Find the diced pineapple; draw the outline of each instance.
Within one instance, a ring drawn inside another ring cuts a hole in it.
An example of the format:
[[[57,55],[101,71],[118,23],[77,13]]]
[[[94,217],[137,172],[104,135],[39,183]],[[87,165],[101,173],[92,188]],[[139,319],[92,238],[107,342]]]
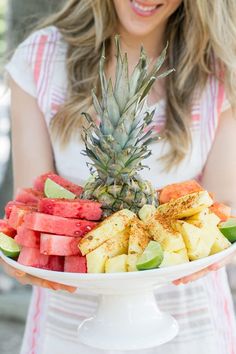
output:
[[[124,209],[117,212],[107,218],[103,221],[94,229],[85,235],[82,239],[79,244],[80,250],[83,256],[94,250],[101,245],[106,241],[111,238],[116,237],[116,235],[125,230],[126,227],[130,220],[136,215],[128,209]]]
[[[105,271],[106,273],[123,272],[127,272],[127,257],[129,257],[125,254],[124,254],[108,259],[105,264]]]
[[[208,207],[201,212],[194,215],[189,218],[188,217],[185,221],[194,225],[198,227],[201,227],[208,224],[216,226],[219,224],[220,220],[220,218],[215,214],[209,211]]]
[[[87,265],[87,269],[88,273],[104,273],[105,271],[105,264],[108,259],[114,257],[118,255],[123,254],[128,252],[128,248],[129,234],[127,229],[119,234],[105,242],[97,248],[86,255]]]
[[[212,255],[219,252],[224,250],[231,246],[231,244],[227,238],[218,230],[218,232],[216,236],[216,239],[211,249],[210,254],[211,255]]]
[[[197,192],[186,195],[179,198],[171,201],[165,204],[160,205],[157,209],[157,212],[163,214],[170,216],[172,216],[172,218],[179,219],[192,216],[193,215],[200,212],[207,207],[211,206],[213,203],[213,201],[209,195],[207,191],[200,191],[202,192]]]
[[[164,258],[162,262],[159,267],[164,267],[176,265],[189,262],[189,258],[188,257],[186,248],[177,252],[170,252],[164,251]]]
[[[141,255],[148,244],[150,240],[150,236],[146,229],[145,224],[136,217],[135,217],[130,221],[129,228],[129,239],[128,256],[127,261],[128,267],[128,271],[137,271],[136,267],[136,263],[139,256]]]
[[[182,249],[185,248],[185,244],[182,236],[181,233],[176,230],[172,227],[172,222],[170,219],[166,219],[163,215],[156,213],[153,218],[148,221],[146,225],[148,231],[152,238],[160,243],[164,251],[174,252]]]
[[[197,227],[191,224],[184,221],[177,221],[176,226],[183,236],[187,250],[189,259],[194,260],[206,257],[210,254],[211,249],[216,239],[217,234],[218,230],[216,226],[207,223],[202,227]]]
[[[145,224],[136,217],[134,217],[131,221],[129,225],[129,242],[128,253],[131,254],[137,253],[137,254],[141,255],[148,244],[150,240],[150,236],[148,232],[147,231]]]
[[[138,254],[128,254],[127,259],[127,268],[128,272],[130,272],[137,271],[137,267],[136,266],[138,259],[141,256]]]
[[[138,214],[140,219],[145,222],[152,217],[155,213],[157,209],[154,205],[150,205],[146,204],[140,209]]]

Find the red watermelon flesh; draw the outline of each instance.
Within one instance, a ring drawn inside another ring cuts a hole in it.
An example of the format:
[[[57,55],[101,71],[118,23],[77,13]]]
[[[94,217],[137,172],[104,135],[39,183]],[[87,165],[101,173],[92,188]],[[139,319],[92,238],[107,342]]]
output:
[[[37,210],[35,209],[37,208],[33,207],[24,205],[20,206],[16,206],[16,205],[12,207],[12,210],[10,216],[8,220],[9,225],[16,230],[24,221],[25,216],[30,213]]]
[[[34,183],[34,188],[42,192],[44,191],[44,185],[47,178],[49,178],[56,183],[63,187],[69,191],[73,193],[77,196],[80,196],[83,191],[83,188],[80,186],[71,182],[60,176],[56,174],[52,173],[48,173],[43,175],[42,175],[37,178]]]
[[[39,268],[43,268],[47,266],[49,262],[49,256],[44,255],[40,254],[40,250],[36,248],[22,247],[18,260],[19,263],[26,266],[30,266]]]
[[[14,237],[16,234],[16,230],[9,225],[7,220],[3,219],[2,221],[0,218],[0,232],[1,232],[10,237],[14,238]]]
[[[20,202],[26,204],[32,204],[37,205],[38,201],[44,197],[44,193],[43,193],[31,188],[27,188],[23,189],[19,189],[16,196],[15,200],[18,202]]]
[[[27,229],[23,224],[17,228],[17,234],[15,238],[15,240],[19,245],[31,248],[40,248],[40,232]]]
[[[46,180],[47,179],[49,175],[53,175],[54,174],[51,170],[50,172],[48,172],[42,175],[38,176],[35,180],[33,184],[33,188],[40,192],[43,192],[44,194],[44,187]]]
[[[85,200],[78,200],[80,199],[75,200],[55,199],[44,198],[39,201],[38,207],[38,211],[42,213],[71,218],[75,218],[91,220],[100,220],[102,213],[101,204],[97,202],[93,201]]]
[[[49,256],[49,261],[46,269],[55,271],[59,271],[63,272],[64,270],[64,257],[60,256]]]
[[[87,273],[87,266],[86,257],[84,256],[66,256],[65,259],[64,272],[83,273]]]
[[[6,204],[5,209],[5,214],[7,219],[9,219],[13,206],[25,206],[25,204],[20,202],[14,201],[10,201]]]
[[[41,232],[46,233],[78,237],[78,236],[82,236],[92,230],[97,224],[96,222],[78,219],[69,219],[57,216],[40,213],[34,212],[25,216],[25,226],[30,229]]]
[[[23,247],[19,256],[18,261],[21,264],[26,266],[30,266],[43,269],[57,271],[63,271],[64,265],[64,257],[54,256],[49,256],[43,255],[41,254],[39,249],[26,247]]]
[[[81,253],[78,247],[79,240],[82,238],[78,237],[75,237],[61,236],[49,234],[43,234],[42,232],[40,240],[40,250],[41,254],[48,255],[68,256],[77,255],[81,254]]]

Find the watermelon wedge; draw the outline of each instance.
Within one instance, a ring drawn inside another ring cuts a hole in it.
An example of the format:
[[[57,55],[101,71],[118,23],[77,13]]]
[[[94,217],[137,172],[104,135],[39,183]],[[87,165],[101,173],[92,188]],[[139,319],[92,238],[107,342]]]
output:
[[[160,204],[163,204],[168,202],[173,199],[176,199],[182,196],[192,193],[201,191],[205,190],[194,180],[184,181],[186,182],[177,183],[165,186],[164,188],[159,191],[159,200]]]
[[[39,176],[34,180],[33,184],[33,188],[40,192],[44,192],[44,188],[45,182],[49,175],[53,175],[54,174],[51,170],[50,172],[48,172],[44,174]]]
[[[20,202],[26,204],[30,204],[37,205],[38,201],[42,198],[44,197],[44,193],[43,193],[31,188],[24,188],[26,189],[22,189],[18,190],[15,200],[15,201]]]
[[[97,224],[96,222],[78,219],[69,219],[58,216],[51,215],[40,213],[35,212],[29,214],[25,216],[25,226],[30,229],[44,233],[48,233],[62,235],[78,237],[76,236],[82,236],[92,230]]]
[[[31,248],[40,248],[40,232],[27,229],[23,224],[17,228],[17,234],[15,238],[15,240],[19,245]]]
[[[25,204],[20,202],[14,201],[10,201],[6,204],[5,209],[5,214],[7,219],[9,219],[13,206],[25,206]],[[32,204],[31,206],[33,206]]]
[[[214,202],[212,206],[209,209],[217,215],[221,220],[222,221],[227,221],[228,217],[229,219],[231,215],[231,208],[228,206],[222,203],[216,202]]]
[[[42,192],[44,191],[44,185],[47,178],[49,178],[56,183],[60,185],[71,192],[77,195],[78,196],[80,196],[83,191],[83,188],[80,186],[75,184],[56,174],[52,173],[49,172],[49,173],[39,176],[34,182],[34,188],[39,191]]]
[[[86,200],[82,200],[78,199],[76,200],[54,199],[44,198],[39,201],[38,207],[38,211],[42,213],[48,214],[70,218],[75,218],[91,220],[100,220],[102,213],[101,204],[97,202],[93,201]]]
[[[64,267],[64,257],[54,256],[48,256],[40,254],[40,250],[35,248],[33,248],[23,247],[19,256],[18,261],[22,265],[34,267],[48,270],[59,271],[63,271]]]
[[[16,230],[9,225],[7,220],[3,219],[2,221],[0,218],[0,232],[1,232],[10,237],[14,238],[16,234]]]
[[[12,207],[12,210],[10,216],[8,220],[8,224],[13,228],[16,230],[24,221],[24,219],[25,215],[34,212],[32,211],[36,211],[36,209],[35,207],[25,206],[27,205],[17,206],[16,205]]]
[[[65,272],[82,273],[87,273],[87,266],[86,257],[84,256],[68,256],[66,257],[65,258],[64,270]]]
[[[49,234],[45,234],[43,233],[41,234],[40,243],[40,253],[46,255],[70,256],[75,255],[81,255],[81,253],[78,247],[79,240],[82,238],[78,237],[75,237],[61,236]]]

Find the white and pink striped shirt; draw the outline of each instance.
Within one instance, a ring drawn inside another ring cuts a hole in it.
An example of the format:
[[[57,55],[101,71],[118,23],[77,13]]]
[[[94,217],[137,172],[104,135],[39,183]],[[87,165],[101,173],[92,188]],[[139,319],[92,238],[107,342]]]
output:
[[[178,320],[180,325],[180,333],[173,341],[160,347],[145,351],[141,351],[140,354],[185,354],[236,354],[236,328],[232,301],[225,270],[221,269],[195,282],[177,287],[172,285],[158,290],[157,297],[162,310],[171,312]],[[89,316],[96,310],[97,298],[88,294],[81,293],[80,289],[74,295],[35,288],[30,308],[21,354],[63,354],[67,352],[71,354],[105,354],[110,352],[96,350],[77,343],[77,328],[80,321]],[[43,113],[48,126],[61,105],[65,102],[67,91],[66,56],[67,46],[58,30],[54,27],[48,27],[33,34],[19,46],[7,67],[7,71],[21,88],[37,99],[39,107]],[[207,84],[202,94],[197,97],[193,105],[191,120],[192,148],[178,167],[169,173],[164,171],[162,163],[158,160],[169,148],[168,141],[162,140],[152,145],[152,154],[146,162],[151,169],[142,171],[142,175],[158,187],[168,184],[198,177],[202,173],[215,136],[219,117],[221,112],[229,107],[229,103],[225,98],[224,86],[213,77],[209,77]],[[89,171],[86,164],[86,157],[80,154],[84,147],[82,141],[72,139],[66,148],[62,150],[57,143],[53,143],[53,149],[57,171],[63,176],[77,183],[81,183],[89,177]],[[156,109],[154,120],[154,126],[157,132],[162,128],[165,122],[165,101],[162,100],[155,105]]]

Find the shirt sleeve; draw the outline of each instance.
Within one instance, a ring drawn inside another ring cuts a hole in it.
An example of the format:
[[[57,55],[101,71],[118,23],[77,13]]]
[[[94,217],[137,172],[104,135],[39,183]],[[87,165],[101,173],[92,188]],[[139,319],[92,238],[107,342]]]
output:
[[[52,74],[49,70],[49,66],[51,69],[52,63],[55,65],[55,55],[60,45],[60,34],[57,28],[53,26],[50,26],[37,31],[33,33],[23,42],[16,49],[11,59],[5,67],[6,71],[19,86],[25,91],[34,97],[40,98],[39,97],[43,83],[47,81],[48,77]]]
[[[26,92],[34,97],[38,96],[37,95],[36,84],[34,77],[34,69],[32,65],[31,54],[33,57],[34,48],[36,44],[35,41],[36,40],[35,35],[32,35],[23,42],[18,46],[10,60],[5,67],[6,73],[11,76],[12,79]]]

